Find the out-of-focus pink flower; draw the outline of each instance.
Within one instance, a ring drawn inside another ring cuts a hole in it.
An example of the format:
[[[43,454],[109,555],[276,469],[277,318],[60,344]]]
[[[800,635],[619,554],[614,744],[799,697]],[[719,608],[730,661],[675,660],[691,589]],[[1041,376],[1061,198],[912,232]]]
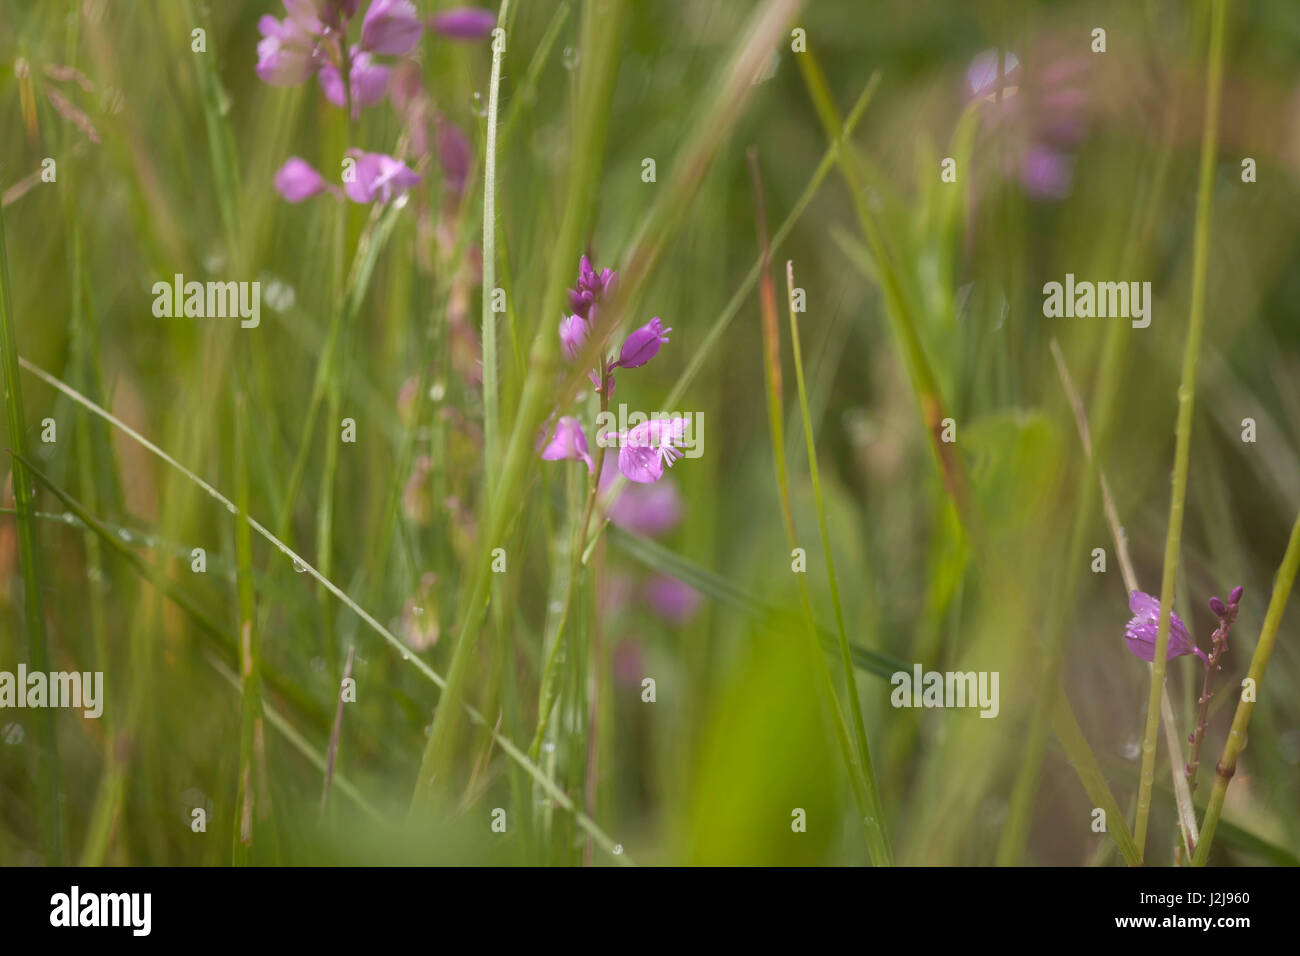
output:
[[[353,115],[357,116],[362,107],[374,105],[382,100],[387,90],[392,72],[390,67],[375,62],[369,52],[353,47],[349,55],[351,63],[350,74]],[[320,84],[325,98],[335,106],[341,107],[345,105],[347,93],[344,88],[340,71],[333,63],[326,63],[320,68],[319,75]]]
[[[373,0],[362,22],[361,47],[378,54],[401,56],[411,52],[418,43],[423,29],[414,5],[408,0]]]
[[[631,533],[654,538],[670,532],[680,523],[685,508],[675,481],[670,478],[650,484],[627,484],[605,511],[615,525]],[[612,456],[606,456],[600,481],[600,491],[604,495],[619,476],[618,468]]]
[[[300,202],[329,188],[323,177],[303,159],[295,156],[289,158],[274,176],[274,186],[283,198],[292,203]]]
[[[260,79],[273,86],[292,86],[303,82],[319,69],[323,62],[318,49],[320,25],[317,21],[314,30],[292,17],[280,21],[266,14],[258,21],[258,28],[262,36],[257,49],[258,57],[256,72]]]
[[[348,154],[356,160],[353,175],[344,183],[344,190],[349,198],[358,203],[368,203],[374,201],[388,203],[419,183],[421,178],[398,160],[388,155],[351,150]]]
[[[1020,181],[1026,192],[1036,197],[1050,199],[1064,199],[1070,192],[1073,160],[1070,156],[1046,146],[1034,145],[1028,149],[1022,158],[1020,168]]]
[[[666,575],[657,575],[645,585],[645,598],[652,611],[671,624],[681,625],[687,622],[697,611],[702,601],[701,595],[693,588],[676,578]]]
[[[558,460],[571,459],[584,461],[590,472],[594,472],[594,463],[589,453],[587,438],[578,420],[573,417],[566,416],[559,419],[550,439],[540,453],[544,460]]]
[[[475,40],[488,36],[496,25],[496,14],[490,10],[479,8],[456,8],[433,15],[429,21],[430,29],[450,39]]]

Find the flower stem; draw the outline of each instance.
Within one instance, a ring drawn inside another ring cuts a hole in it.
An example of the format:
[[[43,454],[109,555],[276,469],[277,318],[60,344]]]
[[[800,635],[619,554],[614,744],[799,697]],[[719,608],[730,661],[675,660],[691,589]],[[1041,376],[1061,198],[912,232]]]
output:
[[[1215,783],[1202,823],[1202,833],[1191,864],[1199,867],[1205,864],[1222,810],[1228,784],[1235,772],[1238,757],[1246,742],[1247,731],[1264,671],[1267,665],[1286,605],[1300,565],[1300,514],[1292,528],[1287,548],[1275,579],[1274,587],[1262,629],[1246,678],[1254,692],[1248,695],[1244,692],[1236,710],[1224,748],[1216,769]]]

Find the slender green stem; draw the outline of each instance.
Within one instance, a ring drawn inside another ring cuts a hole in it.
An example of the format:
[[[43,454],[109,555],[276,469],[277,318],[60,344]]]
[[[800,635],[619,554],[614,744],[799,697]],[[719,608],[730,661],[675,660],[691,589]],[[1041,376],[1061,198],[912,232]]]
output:
[[[1205,111],[1195,225],[1190,314],[1179,388],[1174,471],[1160,595],[1160,610],[1144,734],[1134,836],[1140,855],[1144,854],[1156,752],[1156,744],[1166,670],[1175,576],[1178,562],[1190,460],[1190,449],[1197,371],[1204,320],[1215,161],[1220,105],[1226,11],[1226,0],[1213,0],[1205,99]]]
[[[888,847],[883,810],[874,773],[845,623],[826,517],[819,473],[812,420],[809,408],[804,375],[797,315],[794,306],[794,283],[793,262],[788,260],[786,266],[787,291],[793,362],[809,463],[809,471],[836,625],[840,655],[862,769],[876,819],[880,821],[881,836]]]
[[[46,637],[41,563],[34,517],[34,492],[32,478],[22,460],[12,462],[12,489],[15,501],[18,553],[23,585],[22,615],[26,634],[30,669],[34,672],[49,670],[49,650]],[[13,311],[14,293],[8,265],[3,217],[0,213],[0,375],[3,379],[3,395],[10,448],[20,456],[27,455],[25,411],[19,377],[19,356]],[[38,728],[36,756],[37,769],[38,815],[46,862],[52,866],[62,862],[63,854],[58,771],[58,753],[53,708],[42,708],[34,720]],[[4,183],[0,179],[0,194]]]
[[[1243,690],[1216,771],[1215,783],[1202,822],[1201,836],[1192,859],[1193,866],[1201,866],[1206,863],[1222,810],[1228,786],[1235,772],[1239,754],[1246,744],[1248,728],[1263,678],[1289,597],[1300,566],[1300,514],[1292,529],[1287,548],[1277,574],[1262,630],[1243,685]]]

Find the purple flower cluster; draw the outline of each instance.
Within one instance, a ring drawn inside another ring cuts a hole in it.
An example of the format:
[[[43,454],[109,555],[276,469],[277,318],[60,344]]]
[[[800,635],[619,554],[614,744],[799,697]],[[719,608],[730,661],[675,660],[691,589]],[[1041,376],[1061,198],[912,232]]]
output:
[[[670,466],[683,455],[680,450],[690,423],[685,417],[651,419],[615,436],[619,447],[618,468],[629,481],[646,484],[656,482],[662,477],[665,465]],[[564,352],[571,361],[576,359],[598,322],[600,302],[614,287],[618,275],[608,268],[597,273],[585,254],[580,261],[577,287],[569,290],[570,304],[574,311],[560,322],[559,335]],[[630,369],[644,366],[656,356],[671,330],[656,316],[626,337],[617,358],[602,358],[599,370],[593,369],[589,374],[595,388],[608,399],[614,388],[613,372],[620,368]],[[565,416],[557,421],[541,452],[541,457],[548,460],[574,459],[583,461],[593,474],[595,467],[582,424],[575,417]]]
[[[1084,137],[1088,123],[1088,95],[1085,84],[1090,61],[1079,55],[1048,56],[1036,50],[1028,71],[1013,53],[987,50],[974,57],[965,75],[971,99],[987,101],[982,105],[988,130],[1001,140],[1002,176],[1018,179],[1026,194],[1038,199],[1059,200],[1066,197],[1071,189],[1073,174],[1073,150]]]
[[[272,86],[296,86],[316,75],[326,101],[340,107],[350,106],[352,119],[358,117],[362,108],[378,104],[392,88],[395,73],[417,47],[426,26],[411,0],[372,0],[361,20],[359,42],[349,44],[348,29],[358,13],[361,0],[283,0],[286,16],[282,21],[266,14],[259,21],[257,76]],[[344,166],[344,189],[331,186],[318,171],[300,157],[290,157],[275,175],[275,187],[286,200],[297,203],[325,191],[358,203],[391,202],[420,182],[420,177],[395,156],[352,149],[347,153],[352,162]],[[492,11],[464,8],[445,12],[429,19],[428,27],[452,39],[481,39],[496,26]],[[449,151],[461,145],[448,141]]]

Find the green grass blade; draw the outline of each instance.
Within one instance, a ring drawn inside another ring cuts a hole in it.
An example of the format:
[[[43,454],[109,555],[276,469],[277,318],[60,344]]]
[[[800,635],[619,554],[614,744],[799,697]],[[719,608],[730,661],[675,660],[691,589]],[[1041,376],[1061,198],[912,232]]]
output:
[[[3,216],[0,212],[0,374],[3,378],[3,394],[9,445],[18,458],[13,464],[12,483],[15,502],[18,554],[23,586],[22,614],[27,643],[28,663],[32,672],[49,672],[50,658],[45,629],[42,571],[37,529],[33,518],[34,500],[32,480],[25,462],[27,451],[25,415],[19,372],[19,358],[15,323],[13,314],[15,293],[9,271]],[[63,850],[57,740],[53,708],[42,708],[33,718],[38,730],[37,769],[38,813],[46,863],[52,866],[63,861]]]

